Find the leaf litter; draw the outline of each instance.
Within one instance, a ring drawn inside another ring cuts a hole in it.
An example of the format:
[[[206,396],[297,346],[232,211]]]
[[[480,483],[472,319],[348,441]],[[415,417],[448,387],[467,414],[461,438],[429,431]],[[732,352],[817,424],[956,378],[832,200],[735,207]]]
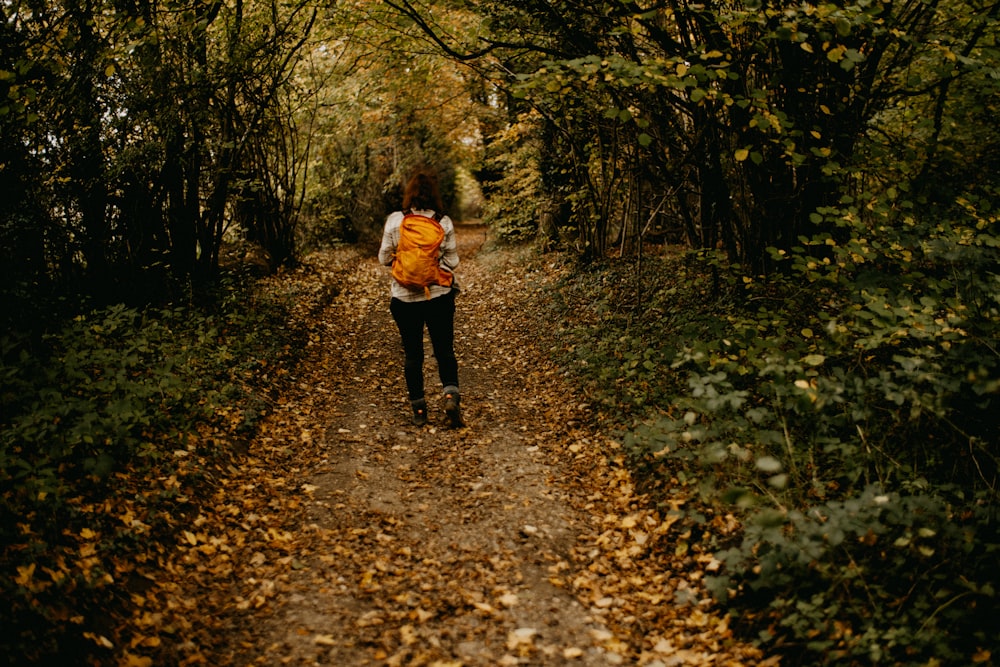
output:
[[[131,640],[119,664],[296,665],[476,666],[513,665],[757,665],[777,663],[733,637],[723,611],[711,603],[700,582],[714,560],[708,551],[690,547],[674,516],[640,495],[615,442],[591,423],[588,408],[543,351],[551,324],[533,300],[553,281],[554,267],[527,270],[517,250],[477,251],[487,237],[484,226],[458,226],[462,260],[456,329],[465,428],[449,429],[437,401],[432,400],[428,427],[410,425],[397,333],[388,311],[387,272],[353,247],[311,255],[298,270],[271,278],[265,288],[294,299],[297,324],[309,330],[304,362],[289,370],[271,410],[245,456],[212,479],[214,493],[190,512],[189,525],[146,572],[147,584],[132,595]],[[429,399],[437,399],[436,370],[429,346],[425,371]]]

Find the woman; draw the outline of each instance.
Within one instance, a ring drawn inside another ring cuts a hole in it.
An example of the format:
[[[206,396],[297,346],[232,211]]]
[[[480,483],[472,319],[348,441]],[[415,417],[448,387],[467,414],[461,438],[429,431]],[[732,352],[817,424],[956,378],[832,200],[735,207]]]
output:
[[[404,190],[402,209],[389,215],[386,220],[378,257],[381,264],[392,267],[400,244],[401,228],[404,218],[413,214],[428,219],[423,223],[433,225],[436,219],[445,234],[438,250],[438,265],[451,279],[449,284],[434,284],[424,287],[404,287],[396,278],[392,278],[390,310],[399,330],[405,355],[404,374],[415,425],[421,426],[427,423],[427,403],[425,399],[423,369],[424,355],[423,336],[425,325],[429,334],[443,389],[443,407],[452,427],[461,426],[458,366],[454,350],[454,329],[455,297],[459,289],[453,274],[459,263],[454,227],[450,218],[444,214],[436,179],[428,172],[419,172],[409,180]]]

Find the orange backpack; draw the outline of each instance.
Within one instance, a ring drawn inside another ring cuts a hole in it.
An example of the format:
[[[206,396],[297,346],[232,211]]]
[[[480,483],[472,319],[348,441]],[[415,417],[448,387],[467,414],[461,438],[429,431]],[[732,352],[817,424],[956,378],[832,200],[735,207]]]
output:
[[[412,290],[423,289],[430,299],[430,285],[452,286],[454,275],[440,267],[439,261],[440,247],[446,234],[438,220],[439,214],[432,218],[406,211],[399,230],[399,240],[392,266],[392,276],[401,286]]]

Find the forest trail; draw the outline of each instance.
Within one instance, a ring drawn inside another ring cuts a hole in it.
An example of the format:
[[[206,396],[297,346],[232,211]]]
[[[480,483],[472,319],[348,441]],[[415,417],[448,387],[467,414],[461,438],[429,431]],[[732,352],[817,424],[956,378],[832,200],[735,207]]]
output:
[[[410,424],[397,332],[389,314],[386,270],[349,248],[310,257],[305,268],[278,280],[305,302],[309,295],[331,295],[303,317],[317,318],[293,395],[281,397],[233,478],[223,483],[214,512],[232,528],[224,540],[225,567],[192,547],[176,567],[198,572],[177,590],[174,604],[189,607],[188,618],[212,617],[214,627],[190,628],[191,640],[179,648],[178,662],[213,664],[447,666],[542,665],[761,665],[758,652],[733,640],[726,621],[708,606],[698,584],[709,556],[676,555],[672,516],[646,508],[626,470],[615,461],[615,443],[587,426],[587,408],[541,351],[552,323],[530,307],[531,281],[510,251],[478,252],[487,237],[483,226],[459,226],[461,266],[456,330],[465,428],[448,428],[437,400],[439,384],[429,347],[425,366],[431,423],[421,429]],[[198,543],[212,538],[194,533]]]

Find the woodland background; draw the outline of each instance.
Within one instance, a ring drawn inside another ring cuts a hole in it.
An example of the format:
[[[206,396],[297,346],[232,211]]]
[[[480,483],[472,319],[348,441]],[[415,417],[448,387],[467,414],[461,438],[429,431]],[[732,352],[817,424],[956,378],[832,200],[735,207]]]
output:
[[[171,513],[184,480],[206,475],[200,461],[236,456],[281,380],[268,370],[295,358],[297,329],[287,322],[288,304],[255,290],[254,277],[289,267],[313,250],[345,242],[373,246],[409,172],[423,165],[438,170],[453,218],[486,220],[499,243],[533,243],[535,260],[557,253],[576,267],[553,298],[553,352],[608,423],[619,429],[633,465],[655,498],[683,491],[740,513],[740,539],[720,539],[710,587],[744,634],[796,664],[990,664],[1000,644],[997,624],[1000,268],[1000,97],[999,4],[986,0],[650,2],[626,0],[276,2],[267,0],[7,0],[0,5],[0,500],[2,653],[39,661],[53,655],[99,655],[107,638],[100,618],[127,601],[131,563],[154,556],[158,538],[179,528]],[[693,508],[682,518],[698,533],[712,529]]]

